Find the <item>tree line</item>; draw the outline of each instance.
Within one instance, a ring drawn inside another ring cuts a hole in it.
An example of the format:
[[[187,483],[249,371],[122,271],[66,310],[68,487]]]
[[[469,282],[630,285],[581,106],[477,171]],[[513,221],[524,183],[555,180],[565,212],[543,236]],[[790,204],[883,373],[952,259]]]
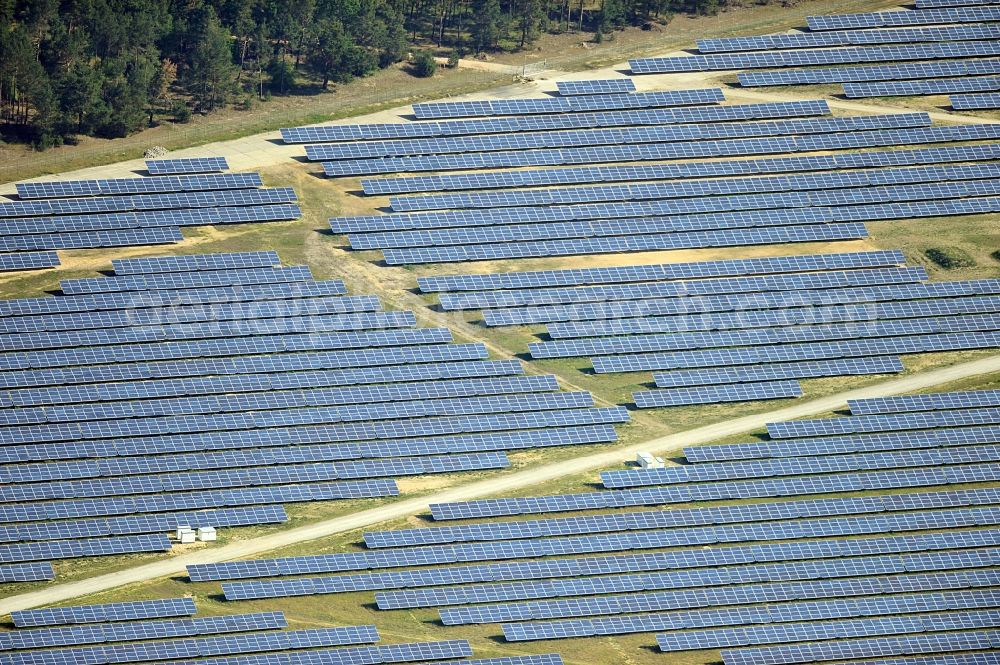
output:
[[[148,127],[164,116],[185,123],[193,113],[207,113],[230,104],[246,105],[278,95],[320,88],[362,77],[402,61],[416,49],[434,47],[461,54],[525,48],[546,31],[594,31],[598,37],[625,26],[669,17],[672,12],[713,12],[721,0],[0,0],[0,118],[5,139],[27,141],[42,149],[79,135],[119,138]],[[434,70],[420,66],[418,74]]]

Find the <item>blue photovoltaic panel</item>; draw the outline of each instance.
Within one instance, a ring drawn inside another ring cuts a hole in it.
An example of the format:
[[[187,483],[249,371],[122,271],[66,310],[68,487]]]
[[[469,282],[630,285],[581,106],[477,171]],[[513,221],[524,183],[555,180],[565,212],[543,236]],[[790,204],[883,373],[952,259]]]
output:
[[[900,185],[913,183],[970,180],[995,177],[1000,168],[990,164],[927,166],[928,167],[866,169],[852,172],[695,180],[666,183],[650,183],[572,187],[557,187],[527,191],[514,190],[480,193],[455,193],[414,196],[391,197],[390,202],[394,211],[403,212],[440,209],[464,209],[524,206],[559,205],[609,201],[635,201],[721,195],[751,194],[757,192],[779,192]],[[865,202],[865,191],[856,190],[845,194],[854,194],[858,203]]]
[[[191,176],[165,176],[153,178],[136,178],[101,180],[56,181],[19,183],[16,185],[18,196],[21,200],[88,196],[102,196],[147,193],[160,193],[190,191],[205,191],[231,189],[256,188],[263,185],[260,175],[256,173]]]
[[[24,610],[11,612],[11,616],[15,626],[20,628],[29,627],[139,620],[144,619],[186,616],[195,614],[196,610],[193,599],[189,597],[119,603]]]
[[[0,566],[0,582],[6,583],[11,582],[20,582],[49,581],[54,579],[55,575],[51,563],[45,562],[14,564]]]
[[[53,251],[41,251],[37,252],[22,252],[10,254],[0,254],[0,271],[32,270],[56,267],[60,264],[57,253]]]
[[[177,227],[156,227],[145,229],[127,229],[108,231],[97,231],[73,233],[69,232],[44,235],[23,235],[0,237],[0,251],[22,251],[93,248],[161,244],[180,242],[184,238]]]
[[[269,204],[296,203],[297,199],[294,190],[290,188],[273,188],[269,189],[252,189],[186,192],[161,194],[146,194],[66,199],[54,199],[0,202],[0,216],[5,218],[109,212],[152,211],[169,211],[165,214],[180,214],[182,209],[264,205]]]
[[[179,313],[188,311],[182,307],[196,305],[240,303],[291,299],[294,304],[297,299],[344,295],[347,291],[341,280],[311,281],[265,284],[244,284],[203,288],[130,292],[100,293],[74,296],[27,298],[7,300],[0,299],[0,318],[26,316],[119,310],[134,310],[170,307],[172,316],[185,316]],[[382,307],[374,296],[346,296],[338,299],[344,306],[339,310],[329,309],[326,313],[343,312],[379,311]],[[204,316],[188,316],[179,320],[196,321],[205,320]]]
[[[118,276],[61,280],[60,285],[63,292],[70,295],[116,292],[179,289],[220,286],[249,285],[312,281],[312,274],[308,266],[294,266],[285,268],[266,268],[198,271],[194,272],[171,272],[159,274],[131,274]]]
[[[847,67],[831,67],[748,72],[737,74],[740,85],[745,87],[829,83],[887,81],[906,79],[925,79],[947,77],[1000,74],[1000,59],[974,59],[972,60],[951,60],[928,63],[904,63],[893,65]]]
[[[681,263],[543,271],[531,271],[474,275],[418,277],[418,284],[421,292],[476,291],[545,287],[551,287],[719,277],[733,277],[763,274],[901,266],[905,261],[903,254],[897,250],[833,254],[799,255]]]
[[[914,5],[919,9],[928,9],[948,7],[975,6],[1000,4],[997,0],[915,0]]]
[[[847,117],[778,120],[744,123],[716,123],[650,127],[608,128],[537,133],[499,134],[446,138],[358,142],[306,145],[306,158],[316,161],[371,158],[385,158],[456,153],[498,152],[498,151],[626,144],[664,143],[804,134],[825,134],[857,130],[893,129],[930,126],[930,118],[923,113]]]
[[[939,409],[962,409],[1000,406],[1000,390],[981,390],[979,391],[937,393],[849,400],[848,405],[853,415],[865,415],[899,413],[915,411],[927,411]]]
[[[83,627],[52,627],[33,630],[7,631],[0,637],[0,649],[10,650],[43,648],[178,637],[190,637],[286,628],[287,623],[282,612],[268,612],[264,613],[135,622],[94,624]]]
[[[836,46],[869,45],[874,44],[930,42],[987,39],[1000,38],[1000,26],[982,25],[977,25],[892,29],[833,31],[812,33],[801,32],[770,34],[747,37],[705,39],[697,40],[699,53],[731,52]]]
[[[1000,408],[980,408],[922,412],[881,414],[824,419],[767,423],[769,437],[779,439],[843,434],[868,433],[994,423],[1000,421]]]
[[[350,160],[323,163],[324,172],[330,176],[342,176],[387,173],[480,169],[533,166],[561,166],[615,162],[651,161],[821,151],[870,147],[994,139],[1000,136],[1000,130],[994,125],[954,125],[935,127],[797,136],[656,144],[617,145],[427,156],[393,157],[364,160]],[[0,204],[8,207],[15,204]]]
[[[884,96],[900,96],[929,95],[1000,90],[1000,77],[994,76],[950,78],[901,81],[853,82],[844,82],[843,87],[845,94],[848,98],[860,98]]]
[[[151,175],[170,175],[196,173],[209,173],[226,171],[229,167],[225,157],[205,157],[203,158],[191,158],[148,160],[145,162],[147,169]]]
[[[778,543],[746,546],[728,545],[723,548],[696,548],[666,552],[649,552],[529,561],[453,566],[335,576],[223,583],[222,588],[228,600],[238,600],[392,589],[405,589],[395,593],[379,593],[377,597],[404,607],[420,606],[427,600],[469,602],[480,592],[490,593],[486,586],[471,584],[489,582],[489,588],[516,593],[539,587],[548,593],[564,590],[569,594],[589,583],[581,578],[590,577],[596,585],[609,578],[591,577],[596,575],[613,575],[624,583],[631,578],[641,582],[676,584],[680,587],[707,585],[797,579],[816,579],[828,573],[836,577],[856,575],[855,568],[842,564],[842,557],[853,557],[859,568],[868,564],[877,570],[878,560],[889,564],[887,571],[905,572],[909,563],[916,570],[946,570],[949,563],[957,558],[976,568],[990,559],[962,559],[962,547],[996,545],[1000,534],[993,529],[976,532],[954,532],[951,538],[941,534],[882,537],[848,540],[829,539],[812,543]],[[417,589],[421,587],[439,587],[446,584],[463,585],[446,589]],[[621,573],[654,573],[650,575],[625,576]]]
[[[802,644],[732,650],[722,650],[724,665],[789,665],[821,661],[892,656],[909,656],[922,654],[996,649],[1000,642],[1000,631],[977,631],[911,635],[906,636],[834,641],[818,641]],[[928,630],[935,630],[935,626],[929,625]]]
[[[781,381],[751,382],[730,385],[718,385],[657,390],[639,391],[631,393],[637,408],[653,408],[700,404],[711,404],[727,402],[741,402],[771,399],[797,397],[802,396],[802,390],[797,381]]]
[[[622,316],[631,318],[614,318],[599,320],[549,322],[546,333],[554,340],[625,335],[740,329],[813,324],[820,322],[838,323],[970,314],[1000,311],[1000,297],[983,297],[887,302],[875,302],[864,304],[829,304],[812,310],[800,307],[751,310],[744,309],[737,305],[737,310],[725,312],[712,312],[708,307],[704,313],[684,314],[675,311],[674,316],[643,316],[641,312],[622,310]],[[556,309],[552,318],[563,319],[562,313]],[[547,319],[543,312],[539,319]]]
[[[164,535],[138,535],[106,538],[92,538],[76,540],[39,542],[0,546],[0,562],[23,562],[53,559],[116,555],[120,554],[169,551],[171,547],[170,541]]]
[[[830,155],[646,165],[621,165],[572,168],[522,170],[461,174],[372,179],[361,181],[367,195],[372,195],[484,189],[497,189],[540,186],[650,180],[723,176],[755,175],[883,166],[900,166],[995,159],[1000,155],[1000,146],[981,145],[909,150],[878,151]]]
[[[881,46],[849,47],[834,49],[799,50],[684,56],[630,60],[629,64],[632,74],[651,74],[802,66],[807,65],[844,64],[988,56],[1000,55],[1000,46],[993,41],[965,41]],[[1000,20],[999,10],[994,20]]]
[[[218,657],[198,661],[200,665],[306,665],[318,663],[325,665],[362,665],[388,663],[400,663],[434,661],[467,657],[472,655],[472,649],[466,640],[417,643],[407,643],[361,647],[350,647],[334,649],[314,649],[306,651],[277,654],[265,654],[230,657]],[[167,662],[162,665],[189,665],[189,660]],[[459,663],[479,663],[480,661],[464,661],[447,662],[441,665],[459,665]],[[498,665],[506,665],[503,658]],[[494,665],[489,661],[485,661],[484,665]],[[175,654],[180,658],[188,654]]]
[[[950,526],[993,526],[1000,521],[1000,508],[970,508],[823,519],[806,519],[790,522],[737,524],[704,529],[668,530],[653,530],[627,534],[603,534],[584,536],[527,539],[383,549],[371,551],[276,559],[188,565],[188,573],[193,581],[236,579],[325,572],[340,572],[464,562],[497,561],[507,559],[524,559],[569,554],[603,553],[617,551],[744,542],[871,534],[893,531],[903,532]]]
[[[557,87],[559,94],[565,96],[582,95],[628,93],[637,91],[634,82],[626,77],[619,79],[611,79],[568,81],[557,82]]]
[[[684,449],[686,458],[692,462],[726,461],[825,455],[838,455],[846,453],[869,452],[994,443],[1000,442],[1000,426],[980,426],[978,427],[946,428],[918,431],[839,436],[810,439],[702,446]]]
[[[782,243],[851,240],[867,237],[867,231],[863,224],[827,224],[811,226],[790,226],[762,229],[744,229],[656,235],[645,235],[542,241],[518,243],[389,249],[382,250],[387,264],[398,265],[554,256],[563,256],[640,251],[741,246]]]
[[[991,94],[971,94],[951,95],[949,98],[951,104],[954,109],[959,110],[994,109],[1000,108],[1000,93],[995,93]]]
[[[417,119],[434,119],[466,117],[570,112],[691,105],[696,104],[714,104],[725,100],[720,88],[692,90],[571,97],[561,98],[557,97],[489,100],[460,102],[419,103],[412,106]]]
[[[447,310],[517,307],[654,298],[681,297],[774,291],[785,291],[912,283],[927,280],[927,275],[923,268],[883,268],[879,269],[861,269],[815,273],[790,273],[673,281],[608,284],[574,288],[570,287],[542,288],[495,291],[445,293],[440,296],[441,306]],[[621,275],[628,272],[628,267],[608,269]]]
[[[811,16],[807,17],[808,27],[813,30],[849,29],[957,23],[972,22],[987,22],[1000,20],[1000,8],[988,7],[967,7],[963,8],[929,9],[921,11],[890,11],[869,13]]]
[[[149,257],[130,259],[112,259],[112,267],[117,275],[179,272],[186,271],[265,268],[280,267],[280,259],[275,251],[260,251],[254,252],[207,254],[182,256]]]
[[[505,116],[481,119],[356,125],[334,125],[281,129],[282,137],[285,143],[312,143],[344,141],[435,137],[562,129],[725,121],[827,115],[830,109],[824,100],[807,100],[803,101],[680,108],[645,109],[586,113],[566,113],[553,115]]]
[[[647,530],[705,525],[734,524],[811,517],[827,517],[872,514],[933,506],[939,508],[995,504],[1000,496],[995,489],[951,492],[896,494],[890,505],[880,497],[790,501],[773,504],[755,504],[742,507],[718,507],[653,511],[628,511],[610,514],[473,524],[460,526],[411,529],[364,533],[365,545],[369,548],[378,548],[541,537],[609,532]],[[547,506],[556,511],[565,510],[569,506],[565,496],[535,497],[534,512],[544,512]],[[669,467],[675,472],[687,467]],[[483,516],[495,516],[484,510]],[[447,506],[460,506],[464,504],[443,504]]]
[[[1000,333],[990,332],[949,333],[863,339],[864,340],[823,342],[703,350],[593,357],[592,363],[596,373],[611,373],[682,368],[711,367],[738,364],[749,365],[772,362],[883,355],[896,355],[912,353],[989,348],[1000,345]],[[848,427],[845,422],[840,427]]]
[[[2,659],[10,665],[77,665],[81,663],[117,662],[122,663],[156,661],[202,655],[251,653],[281,651],[292,649],[309,649],[313,647],[368,644],[379,641],[379,636],[374,626],[348,626],[344,627],[282,631],[261,631],[246,635],[191,638],[176,640],[119,644],[112,645],[29,651],[9,655]]]
[[[751,367],[740,367],[655,373],[654,378],[658,388],[676,388],[701,385],[708,386],[768,380],[814,378],[820,377],[862,375],[903,372],[904,368],[901,361],[894,357],[876,357],[874,358],[853,358],[811,362],[787,363],[758,365]]]

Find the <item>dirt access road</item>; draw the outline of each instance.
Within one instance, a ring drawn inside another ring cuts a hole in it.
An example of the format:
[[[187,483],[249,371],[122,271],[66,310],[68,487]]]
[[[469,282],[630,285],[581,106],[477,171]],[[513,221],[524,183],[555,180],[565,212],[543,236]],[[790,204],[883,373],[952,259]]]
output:
[[[843,408],[849,400],[912,392],[979,375],[1000,371],[1000,354],[989,357],[896,379],[826,397],[798,403],[784,408],[713,424],[624,447],[615,447],[603,452],[556,462],[503,476],[461,485],[426,496],[418,497],[258,538],[169,558],[134,568],[48,588],[0,600],[0,614],[56,603],[122,586],[173,575],[184,574],[186,565],[227,561],[258,555],[290,545],[363,528],[425,511],[428,504],[472,500],[544,483],[557,478],[619,465],[642,450],[669,455],[686,446],[707,443],[718,439],[759,429],[770,422],[807,417]]]

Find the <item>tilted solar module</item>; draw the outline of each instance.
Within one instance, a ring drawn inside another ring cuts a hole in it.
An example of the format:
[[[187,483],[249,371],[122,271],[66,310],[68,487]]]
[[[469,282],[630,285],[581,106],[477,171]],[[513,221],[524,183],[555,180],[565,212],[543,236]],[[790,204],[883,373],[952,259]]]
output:
[[[39,251],[37,252],[21,252],[10,254],[0,254],[0,271],[31,270],[55,267],[61,264],[55,251]]]
[[[794,360],[809,360],[876,355],[891,355],[956,350],[990,348],[1000,343],[1000,332],[982,332],[925,334],[902,337],[871,338],[859,340],[761,346],[732,349],[723,348],[700,351],[689,351],[594,357],[592,363],[596,373],[611,373],[650,370],[722,366],[732,364],[753,364]]]
[[[974,24],[970,25],[918,28],[856,30],[817,32],[801,32],[770,34],[746,37],[703,39],[697,40],[698,51],[702,53],[766,50],[871,44],[906,43],[989,39],[1000,37],[1000,30],[998,26]]]
[[[924,113],[900,113],[869,116],[761,121],[742,123],[718,123],[638,127],[590,129],[533,133],[492,134],[463,137],[306,145],[306,157],[314,161],[403,157],[408,156],[517,150],[622,144],[663,143],[798,134],[829,133],[858,130],[893,129],[930,126],[930,118]]]
[[[901,360],[894,357],[877,357],[873,358],[853,358],[822,361],[757,365],[752,368],[740,367],[715,369],[668,372],[660,372],[653,375],[657,388],[676,388],[694,386],[708,386],[750,382],[762,380],[796,379],[838,376],[855,376],[875,374],[898,373],[904,370]]]
[[[282,612],[261,612],[263,613],[148,621],[144,620],[136,622],[92,624],[87,626],[51,627],[32,630],[6,631],[0,640],[0,649],[9,650],[56,647],[178,637],[188,637],[287,628],[287,622]]]
[[[66,199],[53,199],[0,202],[0,216],[5,218],[56,215],[66,215],[103,212],[153,211],[160,210],[175,211],[187,208],[203,208],[295,203],[297,198],[292,188],[272,188],[268,189],[252,189],[186,192],[161,194],[145,194]]]
[[[435,137],[561,129],[724,121],[829,115],[829,107],[823,99],[806,101],[776,102],[722,106],[683,107],[595,112],[576,112],[551,115],[503,116],[482,119],[353,125],[333,125],[313,127],[287,128],[280,130],[285,143],[312,143],[344,141]]]
[[[590,576],[629,573],[654,573],[650,575],[622,576],[618,579],[672,578],[682,587],[698,584],[701,577],[706,585],[772,579],[813,579],[833,570],[839,575],[853,575],[858,568],[875,559],[893,561],[888,570],[904,568],[904,562],[912,562],[915,570],[935,570],[961,554],[958,548],[996,545],[1000,540],[1000,533],[992,529],[975,532],[963,531],[947,535],[935,534],[882,537],[846,540],[827,539],[818,541],[694,548],[662,552],[649,552],[472,565],[453,566],[332,576],[222,583],[223,591],[232,600],[340,593],[370,590],[404,589],[398,592],[377,594],[382,599],[400,599],[400,606],[407,607],[409,599],[421,604],[425,598],[446,603],[449,598],[465,598],[461,590],[513,589],[515,593],[550,583],[555,590],[586,585],[588,576],[597,584],[603,579]],[[299,573],[246,571],[245,578]],[[445,584],[463,585],[444,589],[439,587]],[[727,578],[725,569],[734,570],[733,576]],[[210,578],[219,571],[203,571]]]
[[[970,94],[950,95],[949,100],[953,108],[957,110],[966,110],[993,109],[1000,108],[1000,93],[986,93],[982,94]]]
[[[958,570],[991,566],[997,551],[990,547],[985,555],[973,550],[941,551],[907,555],[876,555],[837,560],[805,560],[786,563],[744,564],[739,567],[722,565],[709,569],[687,569],[648,573],[616,574],[564,580],[560,578],[564,571],[552,566],[551,578],[511,583],[477,584],[423,588],[422,580],[412,588],[394,591],[376,591],[375,596],[379,609],[397,609],[555,598],[567,598],[591,594],[725,586],[736,584],[806,580],[832,580],[860,575],[904,573],[911,570]],[[599,566],[594,565],[587,573],[599,573]],[[452,580],[443,574],[439,582],[443,584]],[[536,574],[544,577],[545,569],[539,569]],[[917,577],[899,578],[917,582]]]
[[[520,190],[390,197],[392,210],[400,212],[441,209],[461,209],[537,205],[559,205],[590,202],[651,200],[702,196],[748,194],[756,192],[808,191],[814,189],[855,188],[995,177],[1000,168],[990,164],[961,165],[868,169],[856,171],[814,174],[762,176],[616,185],[561,187],[524,191]],[[858,198],[863,200],[863,192],[858,192]]]
[[[996,649],[1000,642],[1000,631],[969,631],[952,633],[911,635],[900,637],[891,637],[835,641],[822,641],[804,644],[732,650],[724,650],[722,654],[725,665],[789,665],[815,662],[819,660],[842,660],[846,659],[927,654]]]
[[[662,280],[694,279],[716,277],[735,277],[762,274],[900,266],[906,261],[899,250],[881,250],[869,252],[800,255],[630,266],[542,271],[531,271],[474,275],[462,275],[418,277],[418,285],[422,292],[474,291],[636,282]]]
[[[571,81],[558,81],[556,85],[559,94],[564,96],[583,95],[624,93],[635,92],[636,88],[634,82],[628,78],[614,79],[585,80]]]
[[[888,11],[867,13],[811,16],[807,17],[808,27],[812,30],[850,29],[880,27],[892,27],[912,25],[928,25],[946,23],[985,22],[1000,20],[1000,8],[988,7],[960,7],[959,8],[929,9],[918,11]]]
[[[849,400],[848,405],[853,415],[865,415],[895,413],[941,409],[958,409],[1000,406],[1000,390],[980,390],[978,391],[935,393],[854,400]]]
[[[901,79],[925,79],[929,78],[1000,74],[1000,60],[986,58],[969,60],[947,60],[925,63],[903,63],[895,65],[848,67],[831,67],[750,72],[738,73],[738,80],[741,86],[751,87],[758,86],[791,85],[817,83],[839,83],[853,81],[891,81]]]
[[[308,266],[213,270],[186,272],[175,272],[143,274],[129,274],[117,276],[62,280],[59,285],[63,292],[69,295],[131,291],[163,290],[221,286],[235,286],[312,281],[312,273]]]
[[[652,161],[707,157],[740,156],[850,149],[854,148],[995,139],[1000,133],[995,125],[953,125],[935,127],[797,136],[658,144],[617,145],[427,156],[395,157],[364,160],[350,160],[323,163],[324,172],[331,176],[365,175],[387,173],[458,170],[534,166],[561,166],[615,162]]]
[[[859,98],[885,96],[928,95],[971,92],[992,91],[1000,90],[1000,77],[992,76],[985,77],[928,79],[921,80],[872,82],[844,82],[843,87],[845,95],[849,98]]]
[[[82,662],[142,662],[167,660],[171,658],[185,658],[195,655],[254,653],[300,649],[308,649],[316,647],[367,644],[377,642],[380,638],[374,626],[348,626],[335,628],[305,629],[286,631],[262,631],[242,636],[229,636],[209,637],[60,649],[41,649],[5,655],[0,659],[10,665],[75,665]]]
[[[26,251],[112,247],[163,244],[179,242],[184,238],[177,227],[154,227],[142,229],[124,229],[108,231],[68,232],[39,235],[17,235],[0,237],[0,251]]]
[[[728,402],[744,402],[771,399],[799,397],[804,394],[797,380],[776,380],[751,382],[729,385],[702,386],[640,391],[633,392],[632,396],[637,408],[656,408],[700,404],[712,404]]]
[[[485,100],[479,101],[420,103],[413,105],[414,114],[420,120],[479,116],[512,115],[543,113],[558,113],[574,111],[589,111],[690,105],[697,104],[714,104],[725,100],[720,88],[705,89],[573,97],[561,98],[557,97]]]
[[[165,176],[153,178],[128,178],[104,180],[83,180],[17,183],[16,187],[19,198],[23,200],[85,196],[102,196],[147,193],[157,193],[254,188],[264,185],[258,173],[243,173],[241,174],[227,174],[188,176]]]
[[[360,647],[348,647],[333,649],[315,649],[277,654],[264,654],[228,657],[217,657],[200,660],[199,665],[283,665],[314,665],[318,662],[324,665],[360,665],[400,663],[460,658],[472,656],[472,648],[466,640],[417,643],[407,643]],[[162,665],[189,665],[190,660],[166,662]],[[458,663],[480,663],[481,661],[462,661],[445,663],[442,665],[458,665]],[[489,661],[485,661],[484,665],[494,665]],[[508,665],[501,660],[498,665]],[[526,665],[536,665],[533,661]],[[511,665],[521,665],[516,662]]]
[[[116,275],[180,272],[185,271],[266,268],[280,267],[281,263],[276,251],[257,251],[253,252],[204,254],[180,256],[147,257],[128,259],[112,259],[111,263]]]
[[[973,424],[996,423],[1000,417],[1000,409],[993,407],[936,411],[895,413],[853,416],[830,419],[804,420],[768,423],[767,427],[769,436],[775,439],[798,438],[829,435],[882,432],[915,429],[923,429]]]
[[[929,430],[852,435],[765,442],[701,446],[685,449],[685,457],[692,462],[728,461],[822,455],[837,455],[846,453],[865,452],[994,443],[1000,442],[1000,426],[973,426],[957,428],[942,428]]]
[[[165,536],[157,534],[71,540],[38,542],[0,546],[0,562],[23,562],[67,558],[74,558],[150,552],[165,552],[171,550],[171,543]]]
[[[12,611],[11,616],[15,626],[19,628],[88,623],[93,623],[187,616],[193,615],[196,611],[194,600],[189,597],[181,597],[99,605],[74,606]]]
[[[444,293],[440,297],[442,309],[459,310],[543,305],[582,302],[596,302],[663,297],[689,297],[730,293],[746,293],[778,290],[785,291],[883,284],[901,284],[924,281],[928,276],[923,268],[889,268],[838,270],[816,273],[800,273],[792,272],[734,277],[721,277],[649,282],[624,282],[624,276],[630,273],[654,273],[661,266],[625,266],[621,268],[593,269],[617,276],[622,282],[589,286],[540,288],[493,291]]]
[[[829,155],[666,164],[597,166],[572,168],[520,170],[463,174],[371,179],[361,181],[366,194],[397,194],[478,189],[497,189],[553,185],[585,184],[596,182],[611,182],[746,175],[759,175],[881,166],[900,166],[994,159],[1000,154],[1000,146],[990,145],[883,151]]]
[[[610,514],[480,523],[464,525],[368,532],[364,534],[365,546],[370,549],[408,546],[542,537],[719,525],[818,517],[852,516],[935,507],[939,508],[995,505],[1000,497],[999,490],[988,488],[977,490],[909,493],[894,495],[890,502],[879,496],[875,497],[791,500],[778,503],[756,503],[748,505],[648,511],[622,511]],[[584,494],[535,497],[533,512],[566,511],[570,506],[572,498],[586,498]],[[479,517],[494,517],[504,515],[502,511],[483,510]],[[474,502],[480,507],[493,507],[503,501]],[[467,503],[435,505],[454,508],[469,507]],[[689,467],[669,467],[674,471],[683,470]],[[695,471],[703,465],[695,465]],[[601,496],[595,497],[598,504]]]
[[[996,0],[916,0],[914,4],[917,9],[928,9],[948,7],[974,6],[1000,4]]]
[[[150,175],[169,175],[195,173],[208,173],[224,171],[229,167],[225,157],[205,157],[203,158],[191,158],[146,160],[145,164]]]
[[[810,49],[706,55],[698,55],[630,60],[629,65],[633,74],[646,74],[788,67],[807,65],[826,65],[937,59],[1000,55],[1000,45],[988,40],[878,46],[848,47],[833,49]],[[1000,20],[998,11],[995,20]]]
[[[563,256],[621,252],[741,246],[782,243],[851,240],[867,237],[867,231],[863,224],[824,224],[812,226],[789,226],[761,229],[714,231],[690,233],[542,241],[518,243],[389,249],[382,251],[387,264],[398,265],[554,256]]]
[[[51,563],[45,562],[38,562],[36,563],[26,563],[18,564],[0,565],[0,582],[24,582],[47,581],[53,580],[55,576]]]

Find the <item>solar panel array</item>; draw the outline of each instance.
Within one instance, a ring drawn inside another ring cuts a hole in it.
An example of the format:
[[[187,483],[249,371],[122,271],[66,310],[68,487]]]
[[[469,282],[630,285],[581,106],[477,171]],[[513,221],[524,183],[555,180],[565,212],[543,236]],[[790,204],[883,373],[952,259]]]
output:
[[[954,110],[969,110],[992,109],[1000,108],[1000,94],[996,93],[986,93],[982,94],[966,94],[952,95],[948,98]]]
[[[633,392],[635,406],[645,408],[797,397],[803,393],[798,379],[902,372],[899,354],[995,347],[1000,339],[1000,301],[995,280],[927,283],[924,270],[904,267],[902,254],[891,251],[605,268],[501,274],[437,276],[417,279],[422,292],[437,293],[445,311],[479,310],[486,326],[545,325],[548,339],[528,344],[532,358],[589,357],[596,373],[654,371],[656,389]]]
[[[565,96],[626,93],[635,92],[636,88],[634,82],[628,78],[612,79],[565,81],[557,82],[557,89],[559,94]]]
[[[365,549],[323,555],[188,566],[192,581],[222,580],[225,596],[233,600],[372,591],[381,611],[437,608],[444,625],[495,624],[508,642],[646,633],[662,652],[722,650],[726,662],[773,663],[995,650],[1000,643],[978,637],[984,629],[1000,628],[1000,492],[994,463],[978,463],[996,456],[1000,431],[987,438],[959,439],[973,428],[960,413],[989,410],[991,424],[999,420],[997,390],[881,398],[851,402],[853,416],[768,425],[772,435],[804,437],[773,442],[794,451],[788,458],[773,448],[767,461],[752,461],[752,449],[771,442],[706,446],[711,456],[697,456],[698,448],[686,450],[687,463],[656,469],[605,472],[604,488],[565,495],[491,499],[430,506],[435,521],[541,514],[541,518],[520,518],[365,533]],[[835,436],[817,438],[816,423],[829,423],[822,433],[853,430],[857,418],[882,418],[881,436],[894,435],[901,443],[899,452],[857,455],[822,447]],[[775,474],[796,478],[784,494],[727,492],[734,479],[754,477],[773,483]],[[929,418],[942,420],[934,435],[954,442],[917,456],[904,443],[924,437]],[[851,484],[850,477],[870,475],[869,486]],[[992,662],[976,658],[948,665]],[[689,492],[683,500],[670,494],[678,489]],[[968,484],[966,489],[947,487],[952,481]],[[953,467],[963,480],[946,477]],[[545,515],[577,511],[579,516]],[[940,454],[954,456],[942,465]]]
[[[0,421],[0,561],[13,563],[170,548],[165,535],[181,525],[225,527],[286,522],[281,503],[397,495],[393,477],[508,467],[506,451],[615,441],[614,424],[629,419],[623,408],[596,408],[589,392],[561,392],[553,376],[526,376],[519,361],[490,360],[483,344],[455,344],[446,328],[418,328],[410,311],[385,312],[376,297],[347,295],[342,281],[315,281],[307,267],[282,267],[274,251],[115,260],[113,275],[61,281],[61,295],[0,302],[0,365],[4,365]]]
[[[0,271],[50,268],[60,265],[55,250],[130,246],[172,243],[182,241],[181,226],[293,220],[301,214],[294,191],[289,188],[264,189],[258,173],[243,174],[172,175],[176,173],[200,173],[228,169],[222,157],[190,160],[148,161],[151,177],[119,179],[33,182],[17,184],[17,200],[0,199],[0,230],[3,236],[0,252]]]

